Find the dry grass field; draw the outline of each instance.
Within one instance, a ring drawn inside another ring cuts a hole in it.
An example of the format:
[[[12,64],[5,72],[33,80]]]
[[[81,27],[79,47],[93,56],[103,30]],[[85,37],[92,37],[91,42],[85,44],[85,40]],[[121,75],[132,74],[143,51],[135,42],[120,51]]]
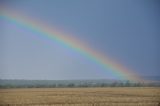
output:
[[[135,88],[134,87],[122,88],[114,87],[112,88],[38,88],[18,89],[0,89],[0,106],[160,106],[160,88],[139,87]]]

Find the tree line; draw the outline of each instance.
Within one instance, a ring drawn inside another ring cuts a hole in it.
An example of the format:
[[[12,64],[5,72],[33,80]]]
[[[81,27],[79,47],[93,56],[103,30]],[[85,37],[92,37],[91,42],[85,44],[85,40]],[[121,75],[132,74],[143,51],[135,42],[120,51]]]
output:
[[[141,82],[135,83],[128,80],[129,81],[114,81],[110,82],[100,81],[84,81],[86,80],[82,81],[53,81],[55,82],[51,81],[22,81],[24,80],[20,81],[19,80],[14,81],[6,80],[8,81],[2,80],[0,80],[0,88],[71,88],[88,87],[160,87],[160,84],[158,83],[145,83]]]

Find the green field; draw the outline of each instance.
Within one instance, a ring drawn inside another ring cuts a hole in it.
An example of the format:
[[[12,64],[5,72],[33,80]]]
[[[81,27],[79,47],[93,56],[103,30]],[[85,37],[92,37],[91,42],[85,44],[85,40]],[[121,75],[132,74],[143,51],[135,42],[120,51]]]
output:
[[[27,88],[21,89],[23,88],[11,89],[0,89],[0,106],[159,106],[160,100],[160,88],[146,87],[109,87],[107,88]]]

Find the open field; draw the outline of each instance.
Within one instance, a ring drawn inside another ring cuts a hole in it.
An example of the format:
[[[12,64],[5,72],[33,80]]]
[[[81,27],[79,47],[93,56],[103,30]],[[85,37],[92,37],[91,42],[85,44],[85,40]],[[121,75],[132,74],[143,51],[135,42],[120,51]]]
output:
[[[0,89],[0,106],[160,106],[160,88],[139,87],[135,88],[136,87],[124,87],[120,88],[116,87],[111,88],[107,87],[109,88],[44,88],[16,89]]]

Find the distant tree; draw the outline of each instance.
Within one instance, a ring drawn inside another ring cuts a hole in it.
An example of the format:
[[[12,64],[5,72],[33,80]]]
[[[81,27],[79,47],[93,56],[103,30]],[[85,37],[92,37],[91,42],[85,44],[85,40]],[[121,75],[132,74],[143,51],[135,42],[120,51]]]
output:
[[[70,83],[66,86],[69,87],[75,87],[75,84],[74,83]]]
[[[87,83],[82,83],[84,84],[80,84],[80,87],[89,87]]]
[[[63,84],[57,84],[57,87],[65,87],[65,85]]]
[[[126,87],[130,87],[131,85],[130,81],[128,79],[125,84]]]
[[[100,87],[107,87],[109,85],[106,83],[101,83]]]
[[[116,81],[112,83],[111,82],[111,87],[117,87],[118,86],[118,82]]]

